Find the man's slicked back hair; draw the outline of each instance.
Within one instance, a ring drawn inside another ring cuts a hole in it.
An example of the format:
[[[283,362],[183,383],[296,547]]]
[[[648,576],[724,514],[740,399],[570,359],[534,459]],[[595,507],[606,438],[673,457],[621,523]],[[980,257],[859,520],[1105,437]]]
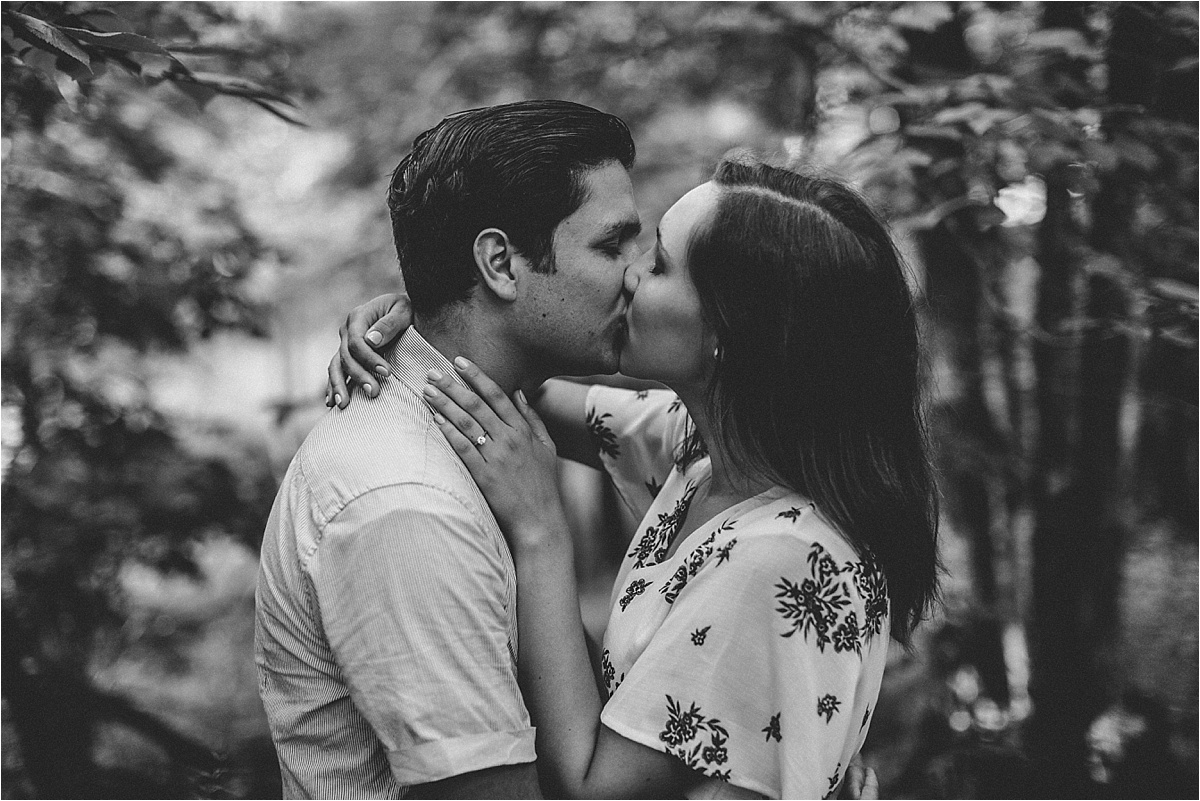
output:
[[[595,168],[614,161],[629,169],[636,154],[628,127],[617,117],[574,102],[538,99],[471,110],[451,115],[417,137],[411,151],[394,170],[387,197],[398,258],[414,313],[430,315],[467,298],[478,280],[472,252],[478,232],[491,227],[505,232],[513,246],[541,272],[554,272],[553,233],[559,223],[586,202],[586,175]]]

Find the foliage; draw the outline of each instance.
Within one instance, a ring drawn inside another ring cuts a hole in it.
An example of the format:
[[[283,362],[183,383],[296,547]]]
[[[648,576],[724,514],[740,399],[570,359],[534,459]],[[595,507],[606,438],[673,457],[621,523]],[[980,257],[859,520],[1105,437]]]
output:
[[[89,742],[96,717],[120,716],[174,754],[180,753],[164,730],[119,700],[98,694],[83,678],[101,632],[111,641],[124,617],[117,571],[131,558],[167,571],[194,572],[190,544],[206,536],[225,533],[253,543],[261,534],[270,479],[237,456],[199,453],[151,403],[142,376],[142,354],[180,349],[218,329],[262,333],[261,310],[243,287],[268,250],[245,224],[231,192],[172,144],[202,104],[219,94],[242,98],[287,119],[285,94],[252,80],[200,69],[185,62],[245,64],[239,40],[229,35],[243,26],[228,11],[201,4],[134,4],[131,22],[96,4],[25,3],[4,6],[3,333],[3,399],[7,424],[3,508],[4,588],[4,695],[20,738],[29,780],[38,794],[71,796],[95,792]],[[145,86],[163,83],[182,89],[184,96],[148,96]],[[270,79],[269,58],[258,65]]]
[[[7,74],[5,81],[5,120],[12,120],[12,111],[22,114],[40,131],[53,107],[65,96],[87,95],[96,80],[114,66],[152,86],[168,81],[202,107],[219,94],[242,98],[287,121],[299,122],[287,108],[295,108],[295,102],[282,92],[244,76],[205,71],[191,67],[181,56],[218,57],[236,68],[245,68],[248,58],[265,55],[265,50],[247,40],[245,26],[210,4],[182,3],[168,10],[155,4],[125,11],[136,15],[134,23],[108,8],[94,3],[8,3],[0,14],[4,28],[2,54]],[[134,31],[152,28],[165,39],[164,44]]]
[[[953,5],[923,2],[888,14],[886,6],[861,9],[853,24],[904,34],[898,54],[863,58],[874,69],[842,72],[833,86],[845,96],[862,98],[863,136],[844,161],[919,243],[934,326],[951,378],[935,418],[951,514],[971,543],[976,606],[985,659],[975,658],[982,684],[971,729],[1026,747],[1038,787],[1070,795],[1092,791],[1091,780],[1133,788],[1154,772],[1168,788],[1181,774],[1167,753],[1100,772],[1088,725],[1127,708],[1122,696],[1150,694],[1158,706],[1195,703],[1194,691],[1132,686],[1108,657],[1130,633],[1118,629],[1122,561],[1137,532],[1166,519],[1180,537],[1194,537],[1196,516],[1197,200],[1196,7],[1182,4]],[[1033,664],[1033,717],[1027,722],[1025,687],[1012,685],[1010,633],[1028,633]],[[1008,770],[1009,791],[1020,793],[1021,771]],[[1143,731],[1168,725],[1142,712]],[[1052,743],[1064,760],[1049,764]]]

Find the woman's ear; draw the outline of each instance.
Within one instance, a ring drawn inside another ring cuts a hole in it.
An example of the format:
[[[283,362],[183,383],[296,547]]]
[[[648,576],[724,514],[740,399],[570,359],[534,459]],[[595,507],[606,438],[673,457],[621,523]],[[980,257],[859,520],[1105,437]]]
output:
[[[513,301],[517,298],[516,278],[513,269],[513,258],[519,258],[508,237],[503,231],[495,228],[481,230],[475,240],[473,248],[474,259],[482,282],[492,293],[502,300]]]

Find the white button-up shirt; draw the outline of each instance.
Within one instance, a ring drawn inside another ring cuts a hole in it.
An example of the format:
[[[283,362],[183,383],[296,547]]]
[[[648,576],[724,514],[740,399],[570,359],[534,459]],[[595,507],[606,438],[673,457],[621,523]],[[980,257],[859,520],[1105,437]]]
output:
[[[410,327],[390,357],[392,372],[375,400],[359,397],[346,410],[330,410],[305,440],[284,477],[264,535],[256,597],[255,654],[261,694],[280,761],[285,797],[400,798],[407,787],[485,768],[534,761],[534,733],[517,685],[516,575],[508,548],[482,495],[434,423],[420,392],[430,367],[455,376],[449,361]]]

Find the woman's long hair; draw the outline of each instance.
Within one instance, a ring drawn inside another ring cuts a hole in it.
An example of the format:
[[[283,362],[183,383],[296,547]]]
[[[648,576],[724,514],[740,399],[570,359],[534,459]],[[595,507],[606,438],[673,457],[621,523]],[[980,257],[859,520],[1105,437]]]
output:
[[[687,262],[708,322],[716,329],[720,353],[707,398],[715,430],[741,470],[776,481],[806,496],[861,551],[864,546],[885,574],[891,603],[892,636],[904,644],[937,595],[937,496],[928,454],[921,404],[921,364],[917,319],[903,264],[885,226],[860,196],[839,182],[754,163],[725,160],[713,175],[721,193],[711,219],[698,227],[689,244]]]

